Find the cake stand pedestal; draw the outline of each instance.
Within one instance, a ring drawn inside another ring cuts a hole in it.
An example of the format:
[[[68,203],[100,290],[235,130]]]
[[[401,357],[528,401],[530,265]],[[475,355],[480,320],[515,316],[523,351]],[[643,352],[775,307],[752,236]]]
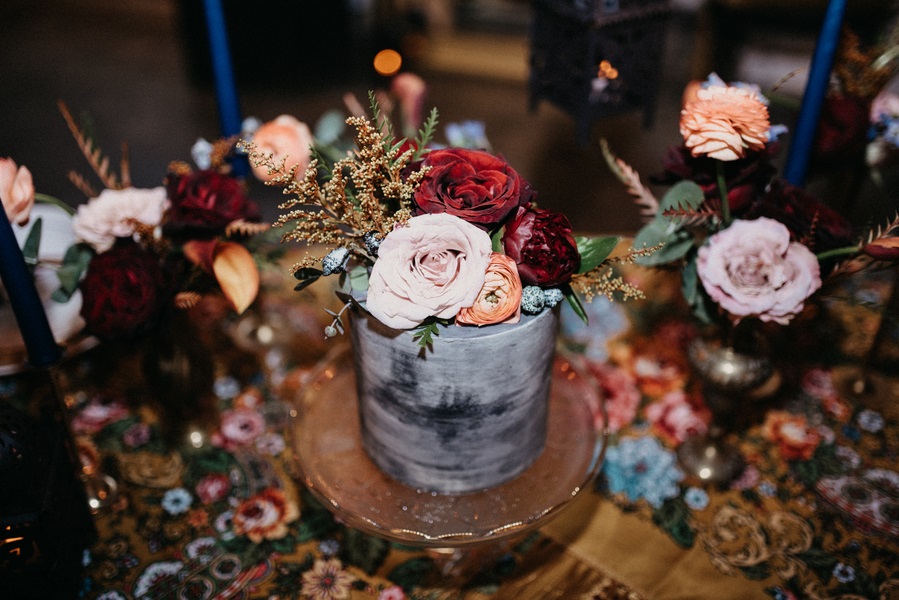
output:
[[[444,494],[409,487],[384,474],[368,457],[362,445],[352,353],[349,346],[321,366],[298,400],[291,427],[291,442],[299,477],[310,492],[346,524],[361,531],[393,542],[430,549],[445,578],[459,577],[471,566],[483,566],[492,549],[500,548],[545,524],[591,483],[601,467],[608,438],[604,406],[598,387],[586,369],[577,368],[577,357],[558,356],[553,366],[545,452],[523,473],[500,486],[474,493]]]

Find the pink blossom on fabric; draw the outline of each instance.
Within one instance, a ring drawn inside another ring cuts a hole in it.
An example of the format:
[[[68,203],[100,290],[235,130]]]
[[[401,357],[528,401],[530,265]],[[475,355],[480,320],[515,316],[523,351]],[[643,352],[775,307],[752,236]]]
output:
[[[394,585],[381,590],[378,596],[378,600],[406,600],[406,596],[403,590],[400,586]]]
[[[90,245],[99,253],[109,250],[114,244],[117,238],[128,238],[135,234],[135,223],[153,227],[159,225],[169,205],[165,188],[161,186],[150,189],[127,188],[119,190],[106,189],[87,203],[79,206],[76,214],[73,219],[73,230],[77,239]]]
[[[212,504],[225,498],[231,489],[231,484],[229,479],[226,475],[219,473],[215,473],[204,476],[198,483],[195,488],[195,492],[203,504]]]
[[[97,399],[92,399],[72,418],[71,425],[74,434],[94,435],[108,425],[121,420],[129,416],[128,408],[117,401],[107,403]]]
[[[24,166],[19,166],[10,158],[0,158],[0,200],[10,222],[16,224],[23,225],[28,222],[35,198],[35,191],[31,172]]]
[[[764,321],[785,325],[802,310],[805,300],[821,286],[820,268],[816,257],[805,245],[790,241],[790,231],[780,222],[767,218],[759,218],[751,221],[736,220],[727,228],[710,237],[707,243],[698,250],[697,272],[705,290],[716,303],[738,320],[744,317],[755,316]]]
[[[608,427],[611,432],[617,432],[634,421],[641,398],[640,392],[633,377],[624,370],[605,363],[595,363],[590,365],[590,369],[595,377],[601,388],[609,421]],[[602,425],[602,414],[596,414],[595,418],[597,427]]]
[[[472,306],[484,284],[492,250],[490,237],[485,231],[453,215],[441,213],[416,216],[386,235],[380,246],[377,259],[370,274],[367,308],[372,315],[387,326],[398,329],[414,328],[430,316],[446,319],[455,317],[461,308]]]
[[[899,116],[899,96],[894,92],[888,90],[884,90],[877,95],[871,103],[870,112],[870,121],[876,122],[886,117],[892,117]]]
[[[263,154],[271,154],[275,165],[285,159],[285,172],[296,164],[297,168],[295,178],[302,181],[309,162],[314,139],[309,126],[290,115],[285,114],[263,124],[253,133],[253,141],[258,151]],[[254,175],[261,181],[270,181],[276,175],[268,173],[268,167],[253,165],[252,170]]]
[[[677,446],[691,436],[703,434],[707,432],[710,415],[707,409],[698,409],[691,404],[687,395],[684,391],[678,390],[667,393],[659,400],[649,405],[645,412],[647,420],[651,423],[654,432],[669,443]]]
[[[254,442],[259,436],[265,432],[265,424],[264,417],[254,409],[237,409],[227,410],[222,413],[220,428],[212,437],[213,443],[227,449],[245,446]]]

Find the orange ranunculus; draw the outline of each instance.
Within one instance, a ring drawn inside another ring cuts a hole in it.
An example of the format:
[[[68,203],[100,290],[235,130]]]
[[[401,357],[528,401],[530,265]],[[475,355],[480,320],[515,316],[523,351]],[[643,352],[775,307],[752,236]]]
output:
[[[515,260],[508,256],[494,252],[490,258],[490,262],[487,268],[485,282],[474,303],[471,307],[461,309],[456,317],[456,323],[460,325],[487,325],[499,323],[517,323],[520,318],[520,305],[522,293],[522,285]]]
[[[295,178],[302,181],[310,159],[313,136],[308,126],[291,115],[281,115],[276,118],[261,125],[254,133],[252,138],[259,153],[272,155],[274,163],[278,164],[281,160],[285,160],[285,172],[297,164]],[[255,176],[262,181],[269,181],[274,178],[274,174],[269,174],[267,167],[254,165],[252,169]]]
[[[288,524],[299,518],[300,512],[295,502],[285,496],[281,490],[276,488],[266,488],[259,493],[241,502],[234,511],[233,522],[235,533],[245,536],[255,543],[260,543],[263,539],[272,540],[283,538],[288,532]]]
[[[31,172],[24,166],[17,167],[16,163],[10,158],[0,158],[0,200],[11,223],[23,225],[28,222],[35,197],[35,191]]]
[[[763,150],[767,142],[770,125],[768,109],[756,93],[744,88],[729,86],[714,86],[696,91],[696,99],[687,103],[681,112],[680,131],[693,156],[705,156],[724,161],[732,161],[744,157],[747,150]]]
[[[770,411],[767,416],[763,426],[763,435],[778,446],[782,458],[786,460],[810,460],[821,441],[821,436],[819,432],[810,426],[804,416],[794,414],[784,411]]]

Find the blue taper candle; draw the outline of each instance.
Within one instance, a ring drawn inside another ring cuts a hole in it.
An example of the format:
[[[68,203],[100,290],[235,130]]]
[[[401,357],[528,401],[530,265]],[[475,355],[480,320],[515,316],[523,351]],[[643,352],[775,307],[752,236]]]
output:
[[[0,207],[0,275],[25,344],[29,363],[36,367],[47,367],[58,361],[62,355],[62,350],[55,340],[34,282],[33,276],[28,268],[5,210]]]
[[[833,62],[838,44],[846,0],[831,0],[826,11],[824,21],[816,45],[800,110],[783,176],[791,183],[800,186],[805,183],[810,156],[817,130],[820,114],[828,89]]]

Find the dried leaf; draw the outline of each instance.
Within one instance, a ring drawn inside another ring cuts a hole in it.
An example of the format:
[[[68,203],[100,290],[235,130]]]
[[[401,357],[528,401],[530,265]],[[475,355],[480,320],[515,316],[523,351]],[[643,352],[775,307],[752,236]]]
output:
[[[603,137],[600,141],[602,153],[610,169],[625,186],[627,191],[633,198],[645,222],[647,222],[657,215],[659,207],[659,202],[654,196],[641,182],[638,173],[626,163],[612,153],[607,142]]]
[[[212,266],[213,272],[223,293],[238,314],[242,313],[254,302],[259,290],[260,278],[256,264],[250,252],[243,245],[233,242],[223,241],[216,244]]]

